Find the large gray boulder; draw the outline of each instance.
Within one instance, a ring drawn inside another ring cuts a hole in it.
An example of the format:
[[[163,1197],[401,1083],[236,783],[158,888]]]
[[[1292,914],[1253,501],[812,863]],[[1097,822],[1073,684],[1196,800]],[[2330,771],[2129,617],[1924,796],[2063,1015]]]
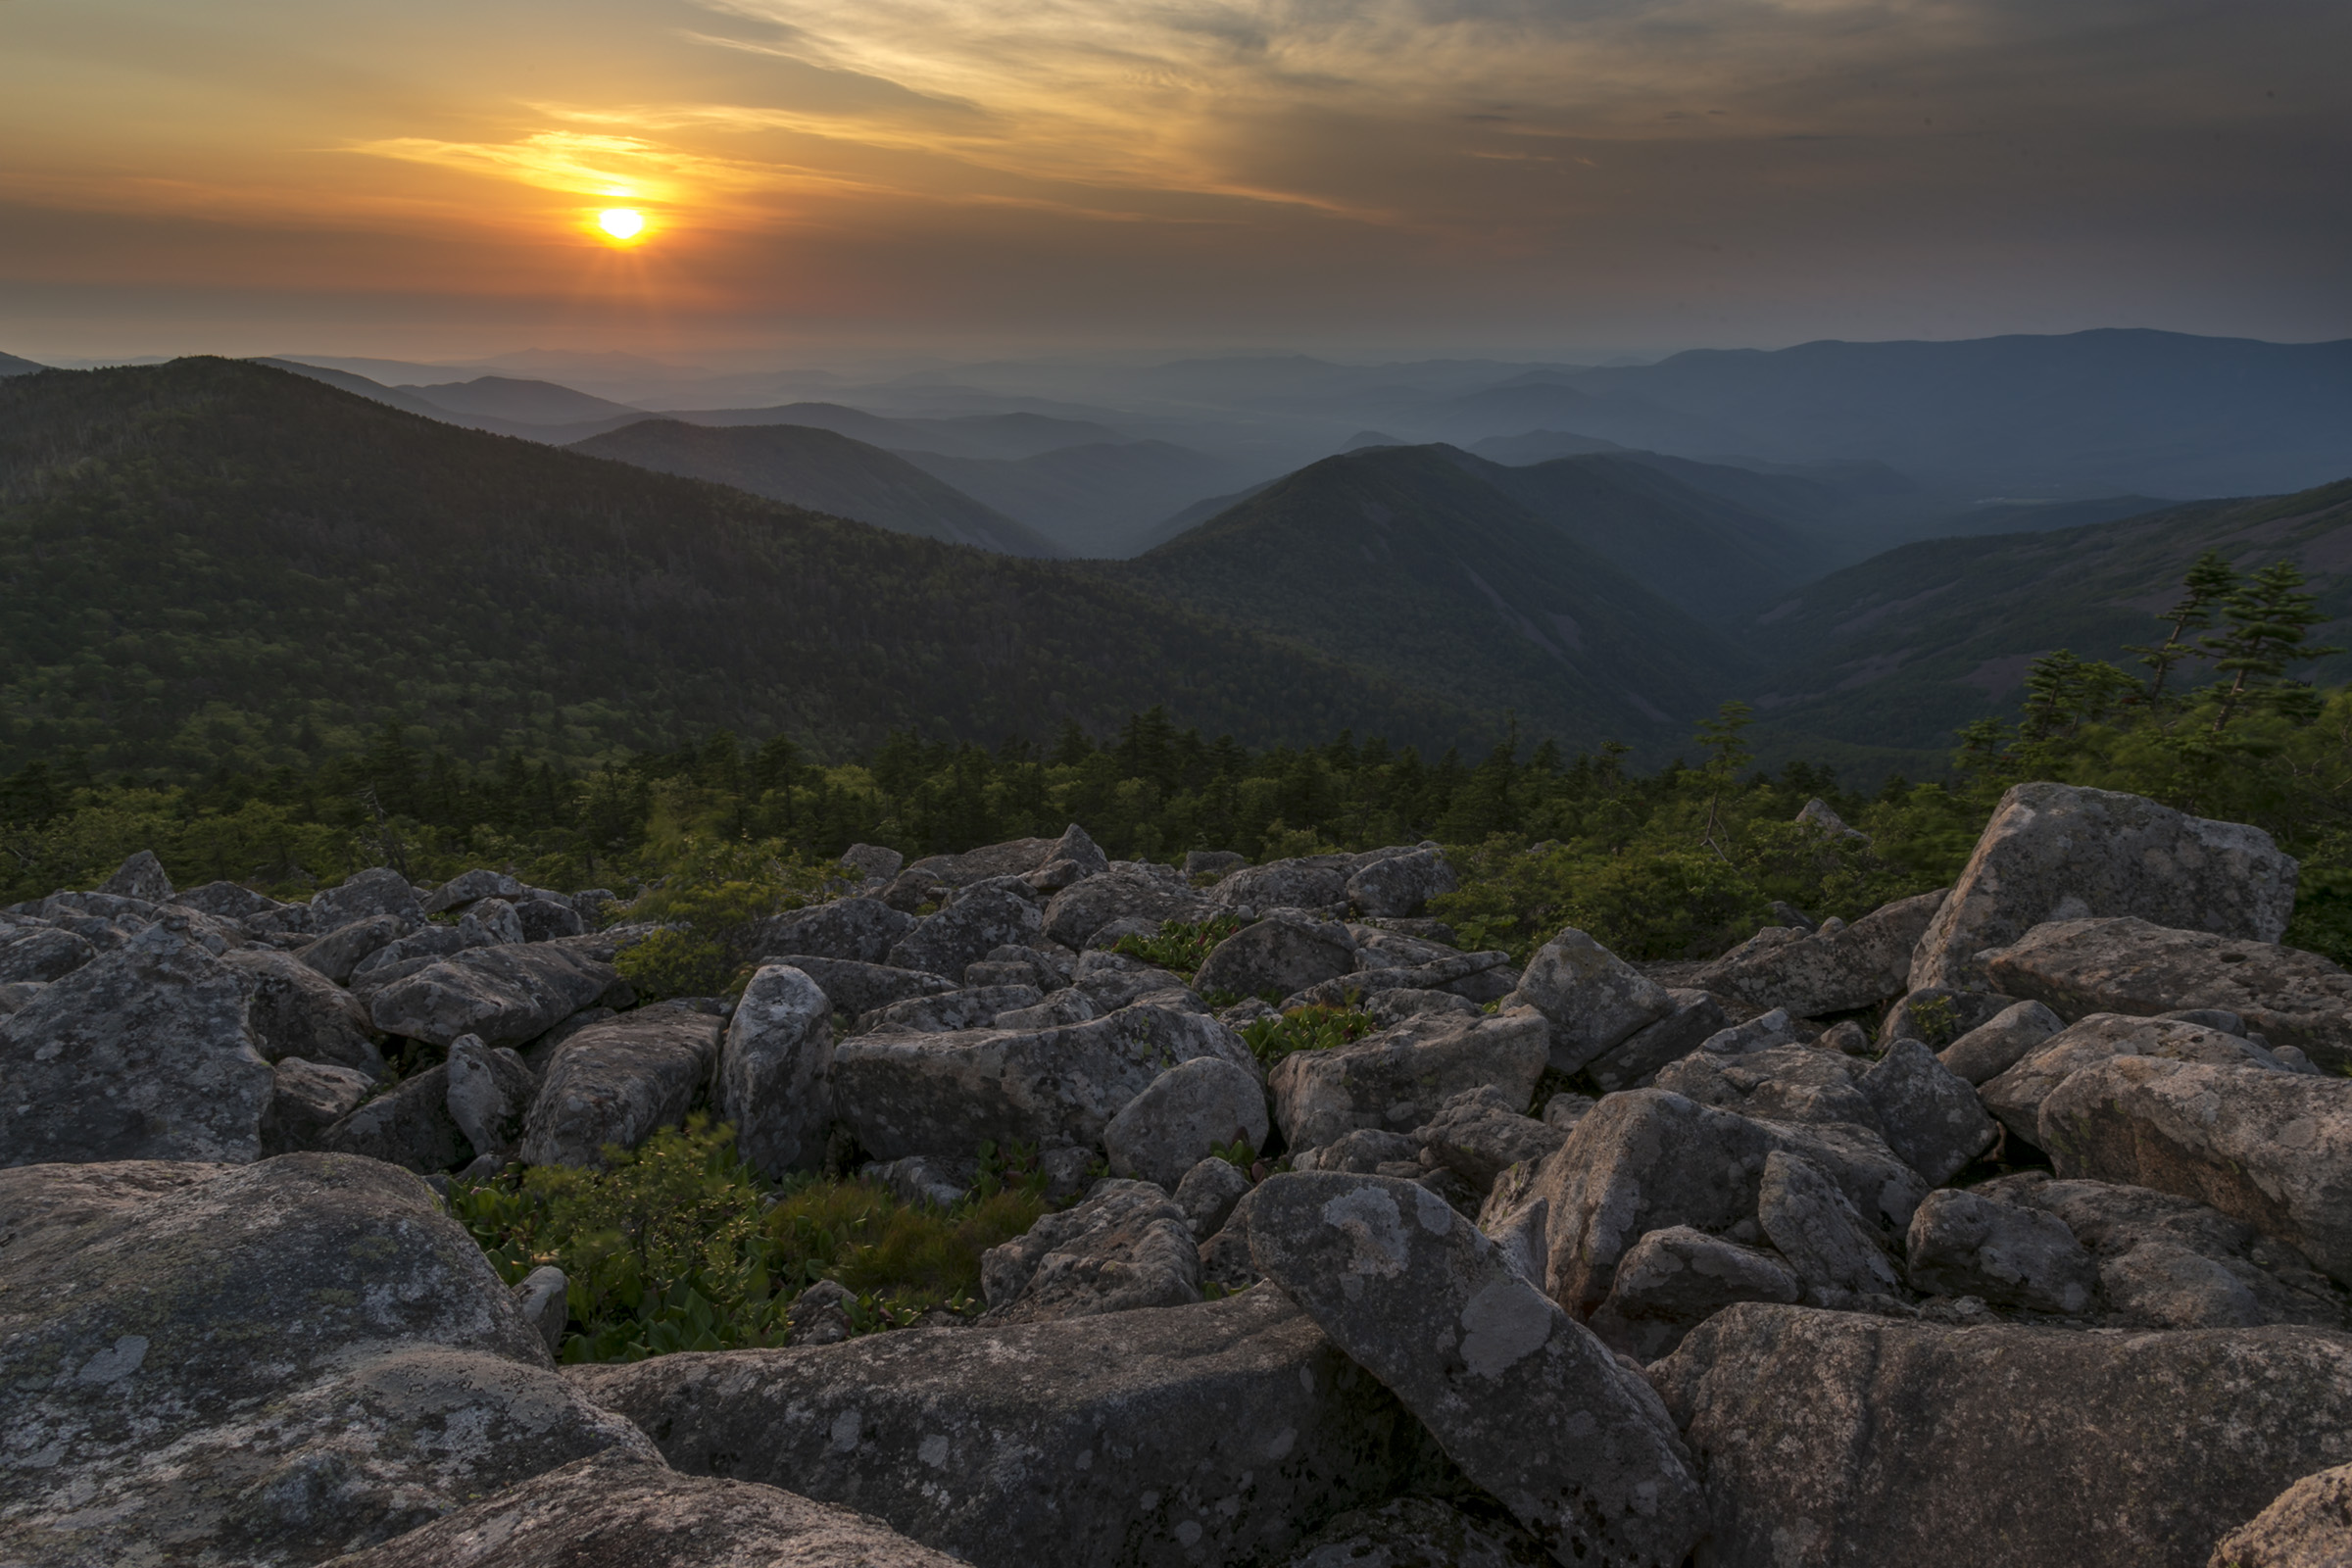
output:
[[[2099,1279],[2097,1265],[2065,1223],[2053,1215],[1978,1193],[1944,1189],[1931,1194],[1915,1214],[1908,1234],[1906,1267],[1912,1285],[1923,1293],[1976,1297],[1987,1302],[2072,1316],[2083,1315],[2090,1307]]]
[[[1668,1065],[1689,1055],[1730,1022],[1720,1004],[1706,992],[1692,988],[1672,988],[1666,992],[1672,1011],[1640,1029],[1587,1063],[1585,1071],[1604,1094],[1647,1085]]]
[[[485,899],[514,900],[523,894],[523,884],[512,875],[491,869],[477,867],[460,873],[444,883],[420,901],[420,906],[427,915],[462,908]]]
[[[641,1433],[572,1393],[474,1242],[416,1176],[367,1159],[304,1152],[242,1167],[159,1162],[16,1169],[0,1178],[0,1380],[10,1391],[9,1418],[0,1424],[0,1559],[31,1565],[202,1562],[307,1565],[386,1540],[491,1493],[603,1448],[648,1451]]]
[[[835,1048],[832,1077],[836,1113],[872,1156],[887,1160],[919,1153],[962,1154],[984,1142],[1098,1146],[1107,1121],[1168,1068],[1202,1055],[1220,1058],[1250,1071],[1253,1061],[1236,1035],[1211,1017],[1150,1005],[1133,1005],[1083,1024],[1034,1031],[993,1029],[944,1033],[864,1035],[843,1040]]]
[[[1853,923],[1811,933],[1793,933],[1788,941],[1745,944],[1700,971],[1693,983],[1711,993],[1763,1008],[1781,1007],[1798,1016],[1815,1016],[1866,1007],[1901,995],[1908,989],[1913,953],[1946,895],[1940,890],[1886,904]]]
[[[310,900],[309,930],[323,936],[360,920],[385,914],[394,915],[412,929],[423,922],[424,914],[416,889],[399,873],[385,866],[361,871],[334,888],[320,891]]]
[[[2163,925],[2268,943],[2282,935],[2294,901],[2298,864],[2258,828],[2187,815],[2132,795],[2046,782],[2015,785],[2003,796],[1953,890],[1917,945],[1910,986],[1982,987],[1984,981],[1977,954],[2013,943],[2038,924],[2106,916],[2134,916]]]
[[[2275,1328],[2116,1336],[2010,1325],[1958,1328],[1751,1302],[1729,1307],[1697,1328],[1651,1376],[1704,1468],[1713,1525],[1709,1559],[1716,1563],[1848,1568],[1952,1561],[2078,1568],[2200,1568],[2214,1539],[2255,1513],[2294,1479],[2352,1455],[2352,1337],[2316,1329]]]
[[[1983,1085],[2008,1069],[2065,1026],[2064,1020],[2041,1003],[2025,1000],[2007,1007],[1985,1022],[1964,1032],[1936,1053],[1938,1059],[1953,1073],[1972,1086]]]
[[[272,1092],[269,1110],[262,1124],[261,1145],[265,1156],[319,1148],[328,1129],[360,1106],[376,1088],[373,1076],[346,1067],[287,1056],[271,1064]]]
[[[1881,1132],[1877,1108],[1859,1085],[1867,1065],[1842,1054],[1786,1042],[1732,1055],[1705,1049],[1669,1065],[1657,1075],[1655,1086],[1705,1104],[1737,1110],[1745,1115],[1778,1122],[1807,1124],[1849,1124]]]
[[[1660,1088],[1608,1096],[1579,1121],[1560,1150],[1538,1166],[1527,1197],[1546,1201],[1546,1287],[1555,1300],[1582,1319],[1607,1298],[1619,1260],[1648,1231],[1680,1224],[1752,1245],[1763,1238],[1757,1210],[1767,1158],[1776,1152],[1797,1154],[1830,1178],[1868,1225],[1888,1238],[1903,1233],[1928,1189],[1872,1132],[1843,1124],[1800,1125],[1766,1121],[1704,1105]]]
[[[1123,861],[1102,875],[1090,877],[1054,895],[1044,910],[1044,935],[1062,946],[1079,951],[1101,929],[1116,920],[1141,919],[1155,928],[1160,921],[1197,921],[1208,909],[1208,903],[1172,870],[1163,878]]]
[[[1430,847],[1373,861],[1352,872],[1344,886],[1345,897],[1355,912],[1372,917],[1415,917],[1421,915],[1430,900],[1456,891],[1460,883],[1442,850]]]
[[[1553,1560],[1537,1539],[1483,1510],[1477,1517],[1438,1497],[1400,1497],[1376,1508],[1351,1510],[1325,1523],[1281,1568],[1550,1568]]]
[[[1749,1300],[1789,1303],[1799,1300],[1803,1285],[1785,1259],[1769,1251],[1679,1225],[1646,1232],[1616,1267],[1609,1294],[1592,1315],[1590,1326],[1603,1342],[1646,1363],[1672,1351],[1695,1325],[1735,1302]]]
[[[512,1048],[493,1048],[468,1035],[453,1043],[448,1054],[446,1102],[450,1117],[476,1152],[503,1160],[514,1152],[540,1086],[530,1069]]]
[[[2039,1148],[2041,1108],[2049,1097],[2075,1073],[2120,1054],[2283,1071],[2283,1067],[2273,1054],[2248,1041],[2202,1024],[2112,1014],[2092,1014],[2052,1035],[1977,1091],[1983,1104],[2018,1137]]]
[[[1446,1102],[1462,1092],[1493,1086],[1515,1104],[1530,1103],[1546,1059],[1549,1025],[1542,1015],[1525,1008],[1473,1019],[1442,1013],[1420,1014],[1345,1046],[1285,1055],[1269,1076],[1275,1119],[1292,1149],[1317,1148],[1360,1128],[1406,1133],[1432,1119]]]
[[[418,930],[417,923],[400,914],[377,914],[355,919],[308,943],[299,952],[300,960],[337,986],[348,984],[365,963]]]
[[[1352,857],[1339,855],[1291,858],[1240,869],[1224,877],[1210,891],[1210,899],[1219,907],[1260,910],[1276,908],[1324,909],[1345,903],[1346,887],[1355,868]]]
[[[51,984],[0,1022],[0,1165],[132,1159],[191,1159],[239,1162],[256,1160],[274,1083],[269,1063],[257,1053],[248,1024],[248,1003],[236,974],[200,948],[157,926]]]
[[[906,872],[921,873],[955,890],[984,881],[1023,875],[1047,863],[1063,841],[1039,838],[1026,838],[990,845],[962,853],[929,856],[907,863],[904,868]]]
[[[1421,1158],[1428,1164],[1453,1171],[1483,1197],[1503,1170],[1519,1162],[1542,1160],[1564,1144],[1574,1118],[1558,1123],[1524,1115],[1525,1102],[1514,1102],[1505,1091],[1488,1086],[1459,1093],[1443,1103],[1430,1121],[1414,1129],[1410,1139],[1422,1149]]]
[[[70,930],[53,927],[25,927],[12,932],[0,931],[0,983],[48,982],[60,979],[92,960],[98,951],[88,939]]]
[[[1165,1565],[1278,1560],[1319,1519],[1384,1500],[1429,1473],[1437,1456],[1417,1421],[1278,1292],[1259,1290],[1219,1301],[1037,1324],[900,1332],[808,1348],[665,1356],[628,1365],[575,1367],[568,1375],[587,1396],[643,1427],[678,1470],[771,1484],[881,1517],[899,1531],[984,1568],[1035,1568],[1035,1564]]]
[[[956,1568],[956,1560],[900,1535],[878,1521],[769,1486],[681,1475],[657,1459],[615,1448],[566,1464],[375,1546],[336,1560],[336,1568],[579,1568],[591,1564],[622,1568]]]
[[[831,1010],[854,1018],[906,999],[937,995],[958,989],[956,982],[944,976],[895,968],[886,965],[789,953],[762,958],[760,963],[786,965],[803,971],[825,995]]]
[[[2270,943],[2156,924],[2142,918],[2069,920],[2041,925],[1984,958],[1993,983],[2009,995],[2041,1002],[2068,1020],[2104,1012],[2149,1016],[2187,1009],[2217,1009],[2236,1013],[2246,1027],[2263,1034],[2273,1047],[2295,1045],[2327,1071],[2352,1067],[2352,974],[2317,955]]]
[[[171,903],[174,894],[171,878],[160,860],[151,851],[141,850],[130,856],[97,891],[106,895],[131,897],[157,904]]]
[[[1893,1152],[1933,1186],[1941,1185],[1992,1146],[1999,1130],[1969,1084],[1944,1066],[1924,1044],[1899,1040],[1858,1079],[1858,1088],[1876,1113],[1877,1126]]]
[[[2210,1558],[2210,1568],[2339,1568],[2352,1559],[2352,1465],[2340,1465],[2300,1479],[2252,1519],[2221,1540]]]
[[[1203,994],[1221,990],[1240,996],[1268,996],[1280,999],[1354,970],[1356,951],[1345,925],[1288,915],[1259,919],[1219,943],[1208,955],[1194,977],[1193,987]]]
[[[1539,1011],[1550,1024],[1549,1065],[1554,1070],[1570,1074],[1624,1043],[1638,1031],[1675,1012],[1676,1004],[1666,988],[1616,956],[1581,931],[1570,926],[1538,950],[1528,964],[1515,991],[1501,1002],[1505,1009],[1526,1005]]]
[[[1264,1144],[1270,1130],[1263,1085],[1255,1073],[1223,1058],[1204,1056],[1183,1062],[1159,1075],[1106,1123],[1102,1142],[1112,1173],[1175,1190],[1189,1171],[1213,1150],[1244,1142],[1253,1154]]]
[[[759,969],[747,985],[728,1023],[718,1065],[715,1100],[721,1116],[737,1128],[737,1150],[752,1164],[773,1179],[821,1165],[832,1113],[830,1071],[834,1053],[829,999],[804,971],[786,964],[767,964]]]
[[[1004,882],[967,888],[945,907],[924,918],[889,949],[886,961],[894,967],[959,976],[966,964],[985,958],[991,950],[1006,945],[1024,946],[1035,942],[1044,932],[1043,916],[1033,895]]]
[[[914,928],[917,919],[871,897],[851,897],[772,916],[760,927],[757,945],[761,953],[801,955],[870,964],[883,964],[891,947]]]
[[[1017,1324],[1198,1302],[1200,1262],[1187,1216],[1162,1188],[1148,1182],[1114,1180],[1100,1181],[1077,1206],[1046,1214],[1026,1234],[988,1250],[982,1256],[982,1284],[988,1306],[986,1321]]]
[[[2115,1056],[2076,1073],[2052,1093],[2042,1106],[2037,1142],[2049,1151],[2059,1175],[2132,1184],[2194,1199],[2295,1248],[2337,1282],[2352,1285],[2352,1080],[2138,1056]]]
[[[382,1032],[445,1046],[462,1034],[475,1034],[491,1045],[521,1045],[591,1004],[619,984],[612,966],[557,942],[478,948],[440,961],[376,993],[369,1006],[371,1022]]]
[[[1899,1281],[1881,1242],[1879,1227],[1865,1220],[1847,1197],[1824,1172],[1804,1157],[1776,1149],[1767,1155],[1758,1190],[1757,1219],[1764,1234],[1815,1298],[1838,1299],[1837,1294],[1893,1297],[1899,1294]]]
[[[893,1003],[857,1017],[850,1033],[858,1034],[873,1032],[953,1032],[996,1025],[1001,1014],[1037,1006],[1044,999],[1034,986],[1022,984],[993,984],[976,986]]]
[[[482,1152],[468,1143],[449,1107],[449,1068],[438,1062],[361,1104],[319,1134],[314,1146],[319,1150],[356,1155],[427,1175],[458,1169]]]
[[[719,1020],[674,1005],[641,1009],[578,1031],[557,1049],[525,1120],[519,1157],[529,1165],[600,1166],[608,1144],[631,1150],[662,1127],[680,1124],[710,1082],[719,1054]]]
[[[385,1069],[377,1044],[379,1037],[367,1011],[350,993],[290,954],[268,948],[250,948],[222,954],[220,961],[240,977],[250,994],[249,1019],[258,1052],[270,1062],[294,1055],[314,1062],[334,1063],[381,1077]]]
[[[1271,1178],[1260,1188],[1250,1221],[1250,1254],[1260,1272],[1290,1295],[1348,1355],[1397,1395],[1470,1479],[1495,1497],[1563,1563],[1590,1560],[1679,1568],[1702,1526],[1699,1495],[1683,1445],[1645,1383],[1508,1263],[1494,1244],[1424,1187],[1377,1176],[1298,1171]]]

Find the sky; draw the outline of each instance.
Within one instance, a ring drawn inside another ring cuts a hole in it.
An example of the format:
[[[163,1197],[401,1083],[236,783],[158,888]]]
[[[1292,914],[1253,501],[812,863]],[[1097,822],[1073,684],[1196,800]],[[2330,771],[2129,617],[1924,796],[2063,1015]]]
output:
[[[2125,325],[2299,341],[2352,336],[2352,7],[2341,0],[0,0],[0,350],[29,357],[297,352],[453,360],[531,348],[619,350],[735,367],[843,355],[1298,348],[1336,354],[1483,352],[1527,359]],[[597,225],[610,209],[639,213],[645,228],[624,244]]]

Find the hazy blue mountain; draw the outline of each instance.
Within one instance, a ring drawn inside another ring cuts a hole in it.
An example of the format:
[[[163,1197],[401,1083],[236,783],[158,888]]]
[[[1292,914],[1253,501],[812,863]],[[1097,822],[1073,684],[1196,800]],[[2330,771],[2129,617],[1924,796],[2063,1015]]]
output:
[[[571,450],[661,471],[712,481],[802,507],[902,532],[1018,556],[1049,557],[1063,554],[1050,540],[891,453],[829,430],[792,425],[704,426],[671,419],[643,419],[573,445]]]
[[[1498,464],[1521,466],[1550,461],[1554,459],[1630,450],[1613,442],[1565,430],[1533,429],[1514,436],[1493,436],[1466,444],[1466,449],[1474,455]]]
[[[1651,752],[1683,736],[1690,718],[1710,709],[1738,665],[1723,639],[1466,466],[1479,462],[1446,448],[1373,448],[1326,460],[1277,481],[1188,533],[1133,561],[1095,568],[1123,581],[1470,706],[1510,707],[1534,732],[1580,737],[1618,737]]]
[[[1800,751],[1816,737],[1861,747],[1945,748],[1954,729],[1978,716],[2014,710],[2031,661],[2057,648],[2133,667],[2125,646],[2162,640],[2155,613],[2178,599],[2180,578],[2199,552],[2217,548],[2246,572],[2287,558],[2307,571],[2324,607],[2341,617],[2352,612],[2352,480],[2281,498],[2191,504],[2133,518],[2055,531],[1932,540],[1904,546],[1798,588],[1731,629],[1768,672],[1748,684],[1759,714]],[[2352,676],[2352,657],[2340,656],[2322,668],[2330,680]],[[2321,629],[2330,643],[2348,641],[2340,625]]]
[[[33,373],[48,368],[32,361],[6,354],[0,354],[0,377]]]
[[[1015,460],[956,457],[906,449],[899,454],[911,464],[1029,525],[1073,556],[1118,560],[1141,552],[1153,525],[1200,496],[1228,491],[1254,475],[1235,464],[1162,441],[1074,445]]]
[[[2181,505],[2177,500],[2139,495],[2125,495],[2067,502],[1990,502],[1937,518],[1928,529],[1929,538],[2058,530],[2142,515]]]
[[[645,411],[546,381],[488,375],[465,381],[431,384],[407,384],[393,388],[464,417],[486,417],[523,424],[558,424],[613,417],[642,418]]]

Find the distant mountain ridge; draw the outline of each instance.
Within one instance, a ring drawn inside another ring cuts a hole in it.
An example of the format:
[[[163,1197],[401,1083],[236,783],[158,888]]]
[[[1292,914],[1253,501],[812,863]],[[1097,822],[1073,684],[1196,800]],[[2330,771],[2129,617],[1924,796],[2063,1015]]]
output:
[[[0,352],[0,377],[33,373],[49,368],[32,361]]]

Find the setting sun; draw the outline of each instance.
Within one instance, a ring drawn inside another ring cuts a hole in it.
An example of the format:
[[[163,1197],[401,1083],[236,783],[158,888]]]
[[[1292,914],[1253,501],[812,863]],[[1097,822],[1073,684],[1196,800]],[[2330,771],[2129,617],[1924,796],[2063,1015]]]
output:
[[[615,239],[626,240],[638,237],[645,228],[644,217],[638,212],[627,208],[602,211],[598,217],[598,224],[606,234]]]

